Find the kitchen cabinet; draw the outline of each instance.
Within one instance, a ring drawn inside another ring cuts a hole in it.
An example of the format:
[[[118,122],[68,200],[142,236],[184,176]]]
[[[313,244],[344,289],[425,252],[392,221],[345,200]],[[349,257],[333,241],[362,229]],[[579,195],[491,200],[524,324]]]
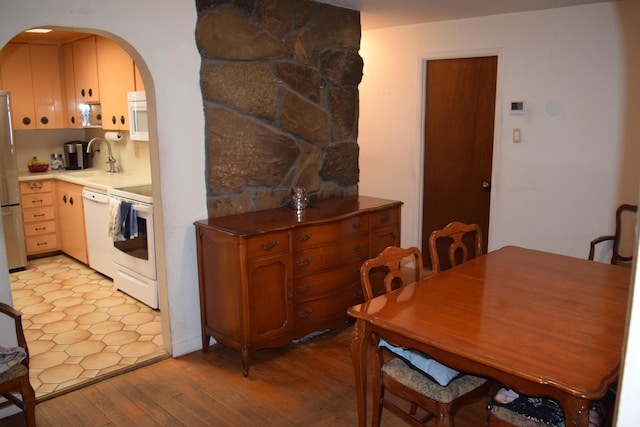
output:
[[[27,255],[36,255],[50,252],[58,250],[58,237],[56,225],[56,219],[53,198],[53,187],[52,180],[38,180],[30,181],[20,182],[21,206],[22,204],[23,222]]]
[[[97,37],[98,82],[100,87],[101,95],[102,127],[106,130],[116,130],[129,131],[129,125],[127,92],[135,90],[135,79],[134,62],[125,50],[116,43],[103,37]]]
[[[92,103],[100,103],[100,92],[98,78],[96,36],[91,36],[72,42],[73,66],[75,97],[77,102]]]
[[[12,115],[12,123],[14,130],[31,129],[51,129],[64,127],[64,117],[62,91],[62,81],[59,46],[53,45],[8,43],[2,51],[0,62],[3,79],[3,89],[11,91]]]
[[[83,199],[82,194],[83,186],[64,181],[56,180],[55,185],[55,207],[58,220],[58,225],[60,240],[60,248],[63,252],[88,265],[88,256],[84,218]]]
[[[62,45],[62,58],[64,82],[64,86],[63,91],[65,95],[65,123],[67,128],[82,128],[82,122],[81,113],[76,100],[75,78],[74,71],[73,46],[70,42]]]
[[[248,374],[252,353],[261,349],[282,346],[311,332],[336,327],[348,320],[347,308],[363,301],[359,275],[360,266],[367,259],[375,256],[382,250],[381,245],[400,245],[400,216],[401,202],[361,196],[319,201],[299,213],[288,207],[204,220],[195,222],[200,294],[203,350],[208,351],[211,337],[221,344],[240,351],[244,376]]]

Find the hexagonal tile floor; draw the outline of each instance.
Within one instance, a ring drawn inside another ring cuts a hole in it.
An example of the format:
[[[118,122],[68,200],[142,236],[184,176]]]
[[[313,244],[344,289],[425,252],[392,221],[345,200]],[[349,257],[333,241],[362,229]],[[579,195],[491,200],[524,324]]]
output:
[[[64,255],[56,255],[49,257],[29,260],[26,270],[10,274],[12,294],[14,306],[23,313],[23,326],[30,353],[30,380],[39,400],[70,390],[139,365],[168,357],[162,346],[160,313],[119,291],[114,287],[111,279]]]

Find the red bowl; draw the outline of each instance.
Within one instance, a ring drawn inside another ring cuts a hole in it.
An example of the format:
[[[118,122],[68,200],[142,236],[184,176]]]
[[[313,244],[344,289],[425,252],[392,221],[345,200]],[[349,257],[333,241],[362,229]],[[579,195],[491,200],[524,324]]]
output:
[[[49,163],[39,163],[41,164],[36,164],[28,165],[29,170],[32,172],[45,172],[47,171],[49,167]]]

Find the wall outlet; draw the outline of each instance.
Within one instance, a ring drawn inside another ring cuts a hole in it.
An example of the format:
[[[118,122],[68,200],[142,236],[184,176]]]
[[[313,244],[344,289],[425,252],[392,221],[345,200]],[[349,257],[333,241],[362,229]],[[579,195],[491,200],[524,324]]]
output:
[[[512,139],[513,143],[520,143],[521,141],[521,129],[519,128],[514,128],[513,131],[513,137]]]

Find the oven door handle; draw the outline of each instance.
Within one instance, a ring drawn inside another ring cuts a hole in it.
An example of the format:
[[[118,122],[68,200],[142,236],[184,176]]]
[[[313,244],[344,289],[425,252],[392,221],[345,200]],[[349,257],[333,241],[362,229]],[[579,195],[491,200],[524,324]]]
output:
[[[147,214],[152,212],[152,208],[150,206],[140,205],[135,205],[134,204],[133,209],[138,212],[147,213]]]

